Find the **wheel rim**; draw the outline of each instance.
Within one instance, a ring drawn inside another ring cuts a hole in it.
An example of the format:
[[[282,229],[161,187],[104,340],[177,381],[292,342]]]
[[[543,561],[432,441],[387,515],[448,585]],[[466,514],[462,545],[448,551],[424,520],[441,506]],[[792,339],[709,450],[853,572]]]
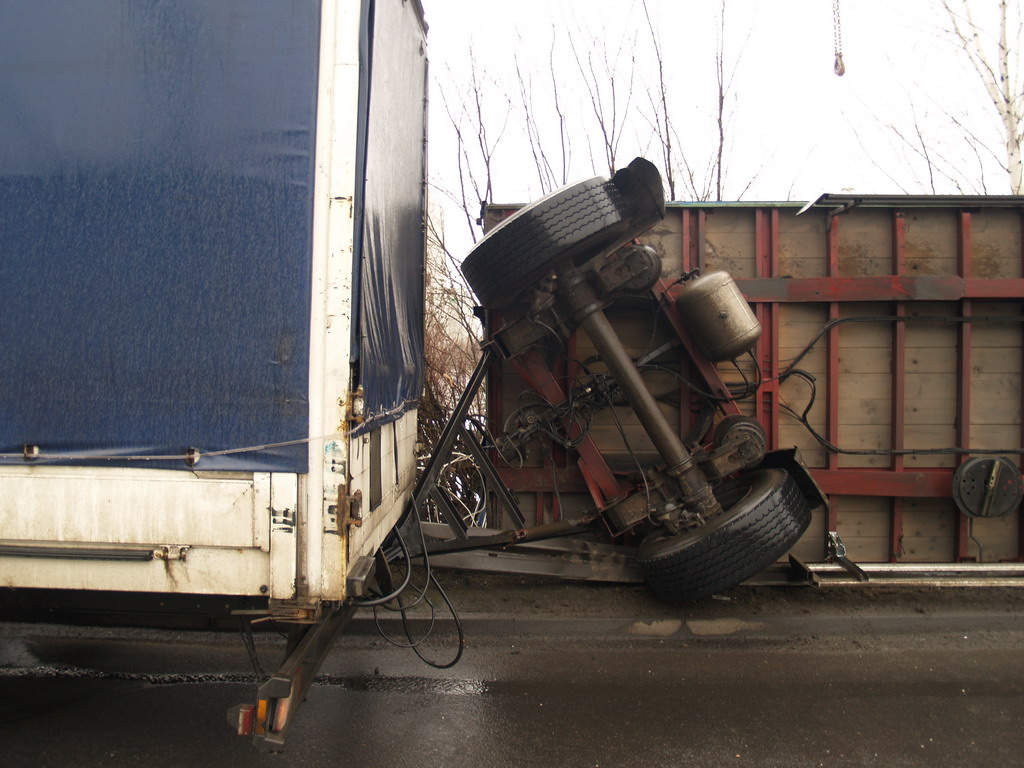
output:
[[[774,470],[759,470],[740,477],[723,485],[715,495],[724,510],[707,521],[705,525],[677,534],[670,534],[664,530],[655,530],[641,543],[640,554],[642,558],[659,556],[663,547],[672,550],[683,548],[693,541],[711,535],[748,511],[752,502],[755,507],[760,498],[768,496],[784,476]]]

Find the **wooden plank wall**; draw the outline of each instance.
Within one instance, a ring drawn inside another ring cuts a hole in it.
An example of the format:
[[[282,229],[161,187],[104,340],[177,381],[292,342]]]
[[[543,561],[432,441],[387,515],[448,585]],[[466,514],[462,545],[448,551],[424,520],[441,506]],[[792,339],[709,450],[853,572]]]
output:
[[[945,469],[950,472],[965,458],[954,453],[912,453],[897,458],[882,452],[895,447],[928,450],[964,445],[978,449],[1006,449],[1016,463],[1021,442],[1021,304],[1019,300],[902,301],[844,301],[840,292],[838,302],[794,302],[778,304],[777,358],[783,370],[833,317],[847,321],[800,359],[799,367],[816,380],[817,396],[806,418],[811,428],[829,437],[829,408],[834,410],[836,442],[842,449],[877,453],[832,455],[831,466],[840,470],[875,469],[893,472]],[[830,222],[829,211],[812,211],[798,218],[791,208],[777,212],[777,273],[757,272],[756,209],[739,207],[724,211],[712,207],[695,213],[703,218],[705,267],[726,269],[738,278],[854,278],[898,275],[1003,279],[1021,278],[1021,215],[1016,210],[982,209],[969,213],[970,228],[965,236],[961,209],[855,209]],[[1020,514],[965,522],[949,495],[904,497],[872,495],[870,482],[862,495],[833,494],[834,521],[816,520],[795,551],[810,560],[824,556],[824,537],[829,529],[839,532],[852,558],[865,562],[904,561],[1011,560],[1020,558]],[[810,467],[829,468],[828,452],[786,408],[802,413],[810,402],[811,387],[805,378],[791,377],[779,386],[777,396],[781,409],[777,445],[798,445]],[[833,226],[835,258],[830,274],[829,239]],[[973,315],[968,334],[956,318]],[[966,376],[959,370],[964,358],[971,362]],[[729,368],[722,367],[723,376],[736,381]],[[909,319],[895,322],[897,313]]]

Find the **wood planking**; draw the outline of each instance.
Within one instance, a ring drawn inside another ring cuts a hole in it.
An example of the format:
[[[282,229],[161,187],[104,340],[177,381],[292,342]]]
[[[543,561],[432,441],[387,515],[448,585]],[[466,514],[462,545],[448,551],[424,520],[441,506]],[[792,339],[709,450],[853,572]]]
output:
[[[1016,463],[1020,462],[1019,450],[1021,429],[1019,423],[1010,423],[1006,424],[975,425],[971,437],[971,448],[975,450],[1002,451],[1007,458]]]
[[[839,365],[838,382],[839,448],[850,451],[878,451],[892,448],[892,340],[891,321],[871,319],[891,316],[890,305],[882,303],[853,303],[840,306],[840,318],[849,321],[839,325]],[[890,457],[884,454],[840,454],[838,463],[841,468],[880,468],[890,466]],[[871,381],[872,388],[863,387],[864,380]]]
[[[810,466],[821,467],[826,466],[824,449],[815,437],[794,415],[782,410],[779,425],[779,447],[797,447],[801,449],[805,460]],[[801,379],[793,378],[784,383],[780,389],[780,402],[789,406],[798,414],[802,414],[806,406],[807,396],[806,391],[793,392],[806,383]],[[819,397],[808,416],[808,421],[812,429],[821,436],[825,434],[825,411],[822,399]]]
[[[1022,274],[1022,257],[1020,244],[1024,241],[1022,233],[1022,219],[1018,212],[1004,209],[979,209],[971,214],[971,273],[973,277],[993,279],[1020,278]]]
[[[954,535],[957,519],[956,508],[951,498],[921,498],[905,500],[903,517],[904,529],[900,561],[915,562],[952,562],[955,556]]]
[[[641,456],[650,460],[657,460],[657,453],[647,435],[638,423],[626,424],[622,418],[621,429],[610,417],[610,412],[606,410],[596,417],[592,426],[591,435],[601,448],[602,452],[608,457],[619,456]],[[625,409],[616,409],[621,418],[624,414]]]
[[[779,437],[779,447],[795,447],[800,449],[801,455],[806,465],[811,468],[822,468],[827,466],[827,460],[826,451],[808,431],[800,424],[788,421],[784,414],[784,418],[780,420]]]
[[[955,505],[951,499],[907,499],[904,503],[904,530],[899,561],[914,562],[950,562],[953,558],[953,534],[957,518]],[[884,497],[837,496],[835,500],[841,511],[838,520],[838,532],[852,561],[864,563],[888,562],[890,498]],[[974,538],[981,542],[985,562],[999,562],[1016,558],[1020,519],[1012,514],[1002,518],[976,519],[972,522]],[[813,561],[824,558],[825,521],[823,515],[815,515],[809,529],[794,548],[793,553],[802,559]],[[978,545],[971,541],[968,551],[972,557],[979,557]]]
[[[918,275],[958,275],[957,254],[959,211],[952,208],[944,209],[935,209],[915,209],[905,214],[906,230],[906,274],[911,276]]]
[[[726,270],[735,278],[752,278],[756,276],[755,257],[755,234],[754,209],[742,208],[737,209],[713,208],[707,210],[707,221],[704,247],[707,271]]]
[[[954,318],[958,310],[955,304],[921,302],[908,306],[907,310],[905,355],[906,387],[907,393],[904,410],[904,444],[906,449],[934,449],[955,447],[956,443],[957,366],[958,327],[955,323],[934,322],[929,319],[916,321],[912,318]],[[907,467],[953,467],[957,462],[953,454],[910,454],[904,460]]]
[[[828,320],[828,308],[826,304],[806,303],[780,304],[780,337],[779,341],[780,361],[784,364],[790,361],[812,343]],[[807,362],[808,357],[815,357],[820,361],[817,370],[825,371],[824,338],[820,338],[801,363],[801,367],[808,368],[813,364]]]
[[[888,560],[889,535],[889,499],[884,497],[846,496],[836,496],[835,502],[840,510],[838,520],[837,531],[847,549],[847,556],[855,562],[884,562]]]
[[[908,426],[906,433],[908,437],[906,443],[906,448],[920,450],[947,449],[956,446],[956,431],[954,423],[947,425],[918,425]],[[909,469],[926,468],[955,467],[957,463],[955,455],[948,453],[915,453],[904,456],[905,465]]]
[[[839,468],[887,468],[890,464],[890,458],[886,453],[879,454],[874,452],[890,448],[890,425],[856,425],[845,427],[840,434],[841,440],[839,446],[842,450],[852,452],[839,454]],[[861,450],[865,453],[855,453]]]
[[[1017,320],[1021,310],[1019,302],[980,302],[975,302],[973,309],[976,316],[990,318],[1007,318],[1006,323],[995,320],[976,320],[973,325],[971,356],[971,392],[970,417],[973,428],[971,434],[971,447],[992,450],[1019,447],[1021,434],[1022,326]],[[1002,396],[988,397],[978,393],[999,392]]]
[[[794,361],[815,338],[828,319],[827,304],[780,305],[779,359],[783,369]],[[823,384],[827,363],[827,341],[823,336],[795,365],[815,378],[816,398],[807,416],[808,422],[817,433],[823,435],[826,430],[826,393]],[[825,451],[815,437],[792,415],[783,410],[779,426],[779,445],[795,446],[801,449],[804,459],[812,467],[822,467],[826,465]],[[810,382],[801,377],[791,376],[779,384],[779,401],[801,415],[810,402],[812,392]]]
[[[778,352],[781,370],[792,364],[814,377],[817,394],[806,420],[818,434],[825,435],[827,414],[826,391],[824,386],[827,364],[827,342],[825,337],[819,338],[813,347],[796,363],[796,359],[818,335],[828,319],[828,308],[826,304],[780,304],[779,341]],[[811,432],[783,408],[779,426],[779,445],[800,447],[805,462],[812,467],[826,467],[826,452]],[[780,403],[802,415],[810,401],[812,392],[810,382],[801,377],[791,376],[779,384],[778,394]]]
[[[826,234],[827,215],[821,211],[810,211],[797,217],[795,210],[779,209],[779,276],[804,278],[809,277],[825,277],[827,273],[827,263],[823,251]]]
[[[643,234],[641,239],[644,244],[652,246],[658,253],[661,259],[663,269],[662,276],[673,281],[683,272],[683,254],[685,253],[683,237],[682,217],[690,212],[685,210],[678,208],[667,208],[665,219]]]
[[[825,508],[813,510],[811,521],[807,530],[791,550],[793,555],[806,562],[822,562],[825,557],[825,545],[827,525],[827,514]]]
[[[980,553],[976,542],[969,540],[969,553],[974,557],[983,556],[985,562],[997,562],[1015,559],[1018,555],[1016,543],[1019,539],[1020,514],[1010,514],[1000,518],[977,518],[970,522],[970,531],[981,545]]]
[[[892,255],[891,212],[883,210],[856,208],[839,217],[838,254],[839,277],[877,276],[891,274],[892,269]]]
[[[605,311],[607,316],[624,346],[633,357],[637,357],[665,342],[674,338],[670,326],[652,298],[647,297],[624,298]],[[582,329],[577,334],[577,358],[581,360],[597,354],[593,344]]]
[[[608,312],[608,317],[630,357],[635,359],[675,338],[656,303],[648,299],[635,299],[612,307]],[[657,455],[651,442],[632,409],[625,406],[603,410],[594,415],[591,435],[612,462],[619,462],[623,459],[633,460],[634,455],[643,462],[656,461]],[[643,373],[644,382],[659,402],[659,407],[670,424],[680,424],[680,380],[674,373],[679,368],[680,350],[676,348],[659,357],[655,363],[665,370],[648,370]],[[580,329],[577,333],[576,358],[595,371],[606,371],[605,365],[597,359],[597,350],[585,332]]]

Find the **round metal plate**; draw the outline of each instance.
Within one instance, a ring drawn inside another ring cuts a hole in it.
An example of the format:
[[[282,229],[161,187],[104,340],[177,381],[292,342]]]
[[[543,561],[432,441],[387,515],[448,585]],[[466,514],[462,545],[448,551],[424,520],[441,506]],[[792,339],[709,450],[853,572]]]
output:
[[[1020,471],[1011,461],[1004,457],[972,458],[958,468],[953,477],[953,496],[959,509],[965,514],[974,517],[1003,517],[1019,507],[1022,497],[1022,487]]]

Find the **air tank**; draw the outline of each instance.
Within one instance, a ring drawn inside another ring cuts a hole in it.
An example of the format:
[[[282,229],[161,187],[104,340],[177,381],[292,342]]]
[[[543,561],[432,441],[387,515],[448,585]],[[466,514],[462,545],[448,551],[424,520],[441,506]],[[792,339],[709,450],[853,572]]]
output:
[[[726,271],[710,272],[687,282],[676,300],[676,307],[700,350],[711,361],[718,362],[735,359],[750,349],[761,336],[761,326],[734,280]]]

